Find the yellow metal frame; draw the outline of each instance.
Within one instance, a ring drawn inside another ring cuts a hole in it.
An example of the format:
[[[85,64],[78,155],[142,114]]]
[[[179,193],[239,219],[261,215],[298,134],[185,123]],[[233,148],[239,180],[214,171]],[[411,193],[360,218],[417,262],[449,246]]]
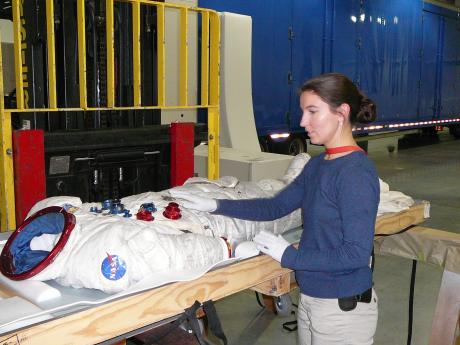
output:
[[[201,42],[201,99],[201,103],[204,105],[210,104],[208,103],[209,91],[209,12],[205,12],[201,14],[202,18],[201,24],[202,24],[201,31],[202,29]]]
[[[85,21],[85,0],[77,0],[77,20],[78,42],[78,50],[79,72],[79,83],[80,105],[81,109],[87,109],[87,89],[86,66],[86,44]],[[49,47],[48,45],[47,49],[54,49],[54,47]],[[51,20],[47,17],[47,21]]]
[[[54,18],[53,0],[46,0],[47,49],[48,65],[48,108],[28,109],[27,76],[27,66],[25,66],[26,32],[22,26],[23,8],[22,0],[12,0],[17,107],[13,109],[5,109],[3,102],[3,72],[0,68],[0,132],[2,136],[0,146],[0,230],[5,231],[15,229],[14,186],[11,117],[11,112],[53,112],[151,109],[169,110],[208,109],[208,178],[215,179],[219,177],[219,74],[220,52],[220,22],[218,14],[212,10],[146,0],[106,0],[107,95],[107,107],[89,107],[87,100],[85,14],[85,0],[77,0],[78,63],[79,75],[79,108],[58,108],[56,77]],[[132,5],[133,65],[133,89],[134,101],[132,106],[115,106],[114,30],[114,1],[128,3]],[[141,6],[155,6],[157,10],[157,105],[142,106],[141,51],[140,39],[141,35]],[[177,11],[179,15],[179,100],[177,105],[166,105],[166,54],[165,35],[167,30],[165,13],[166,9]],[[200,14],[202,27],[200,52],[201,68],[200,79],[202,88],[199,90],[200,104],[190,105],[188,100],[189,56],[188,38],[190,13]],[[0,46],[0,67],[2,63]]]
[[[113,4],[113,0],[106,0],[106,38],[107,60],[107,107],[111,108],[114,107],[115,91],[114,62],[114,21]]]
[[[210,12],[210,54],[209,97],[208,120],[208,177],[212,179],[218,178],[219,174],[219,110],[220,88],[219,76],[220,56],[220,18],[216,12]]]
[[[1,39],[1,32],[0,34],[0,136],[1,134],[0,143],[0,209],[0,229],[13,229],[16,227],[15,220],[15,209],[14,205],[15,201],[14,194],[14,177],[13,170],[12,147],[11,113],[6,111],[4,107],[3,69]]]
[[[180,11],[180,39],[179,37],[180,45],[180,49],[179,54],[180,58],[179,69],[180,80],[179,85],[180,92],[179,93],[179,104],[182,106],[186,106],[188,103],[188,41],[187,43],[188,37],[188,9],[183,7]]]
[[[54,20],[47,20],[47,41],[49,46],[53,47],[53,49],[47,49],[48,57],[48,79],[49,101],[49,108],[56,109],[57,107],[56,81],[56,73],[55,54],[55,50],[54,19],[54,1],[46,1],[46,14],[47,18],[51,18]]]
[[[141,61],[140,48],[141,50],[140,42],[141,38],[140,23],[140,3],[133,3],[132,7],[133,27],[132,32],[133,30],[133,77],[134,81],[133,84],[134,106],[141,106]]]
[[[16,85],[16,100],[18,109],[24,109],[24,91],[23,76],[23,72],[27,73],[27,71],[23,71],[22,65],[25,58],[22,54],[22,48],[27,48],[22,45],[21,38],[21,18],[20,14],[22,13],[22,4],[20,0],[12,0],[13,24],[14,51],[15,61]],[[23,32],[23,39],[25,40],[26,32]],[[3,84],[3,77],[2,79],[2,86]]]
[[[157,84],[157,88],[158,92],[157,97],[159,106],[164,107],[166,100],[165,92],[166,88],[165,69],[165,6],[160,4],[157,8]]]

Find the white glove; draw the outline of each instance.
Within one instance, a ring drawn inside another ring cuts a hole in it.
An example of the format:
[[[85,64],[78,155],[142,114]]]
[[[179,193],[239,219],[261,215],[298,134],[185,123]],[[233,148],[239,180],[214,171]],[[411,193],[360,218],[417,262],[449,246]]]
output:
[[[277,236],[271,233],[264,231],[262,231],[254,237],[254,241],[257,245],[257,249],[266,254],[271,256],[274,259],[279,262],[281,262],[281,259],[286,248],[290,246],[290,243],[287,241],[280,235]]]
[[[215,199],[191,195],[190,192],[179,191],[172,189],[168,191],[173,198],[182,199],[179,203],[184,207],[190,209],[206,212],[214,212],[217,208],[217,202]]]

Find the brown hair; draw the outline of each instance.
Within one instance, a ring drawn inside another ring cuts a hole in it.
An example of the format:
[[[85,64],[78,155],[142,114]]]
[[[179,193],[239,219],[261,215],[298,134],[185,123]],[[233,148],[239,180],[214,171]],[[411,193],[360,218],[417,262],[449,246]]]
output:
[[[363,95],[354,83],[344,75],[339,73],[327,73],[306,81],[300,89],[299,94],[302,94],[303,92],[310,91],[316,94],[334,110],[338,108],[341,104],[345,103],[350,106],[350,120],[351,124],[359,123],[366,124],[372,122],[376,119],[376,104],[370,99]]]

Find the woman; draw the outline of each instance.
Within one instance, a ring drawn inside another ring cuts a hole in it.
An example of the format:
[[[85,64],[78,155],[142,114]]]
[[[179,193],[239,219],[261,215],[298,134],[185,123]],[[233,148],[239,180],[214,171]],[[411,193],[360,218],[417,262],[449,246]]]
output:
[[[352,136],[352,128],[355,123],[370,123],[376,118],[376,106],[370,99],[366,98],[350,80],[342,74],[329,73],[307,81],[300,89],[300,104],[303,114],[300,124],[308,133],[311,143],[325,146],[326,151],[310,160],[300,175],[289,185],[274,197],[269,199],[234,200],[216,200],[190,197],[184,206],[227,216],[258,221],[267,221],[281,217],[298,208],[302,209],[304,230],[297,250],[281,237],[265,232],[258,233],[254,240],[261,251],[280,261],[282,266],[294,270],[301,291],[298,314],[298,339],[300,345],[311,344],[317,345],[372,344],[377,322],[377,297],[372,288],[372,275],[370,264],[376,215],[379,201],[379,182],[374,166]]]

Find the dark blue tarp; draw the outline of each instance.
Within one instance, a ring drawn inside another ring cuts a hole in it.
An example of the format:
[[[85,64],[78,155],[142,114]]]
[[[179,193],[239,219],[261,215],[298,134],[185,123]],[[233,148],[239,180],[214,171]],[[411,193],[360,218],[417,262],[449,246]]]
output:
[[[319,74],[327,72],[341,72],[357,83],[364,92],[377,103],[378,113],[376,124],[384,125],[409,121],[419,121],[460,117],[460,18],[456,12],[418,0],[289,0],[282,1],[265,0],[199,0],[199,6],[248,15],[253,17],[252,81],[255,121],[259,136],[284,131],[304,131],[299,126],[300,118],[297,91],[303,81]]]

